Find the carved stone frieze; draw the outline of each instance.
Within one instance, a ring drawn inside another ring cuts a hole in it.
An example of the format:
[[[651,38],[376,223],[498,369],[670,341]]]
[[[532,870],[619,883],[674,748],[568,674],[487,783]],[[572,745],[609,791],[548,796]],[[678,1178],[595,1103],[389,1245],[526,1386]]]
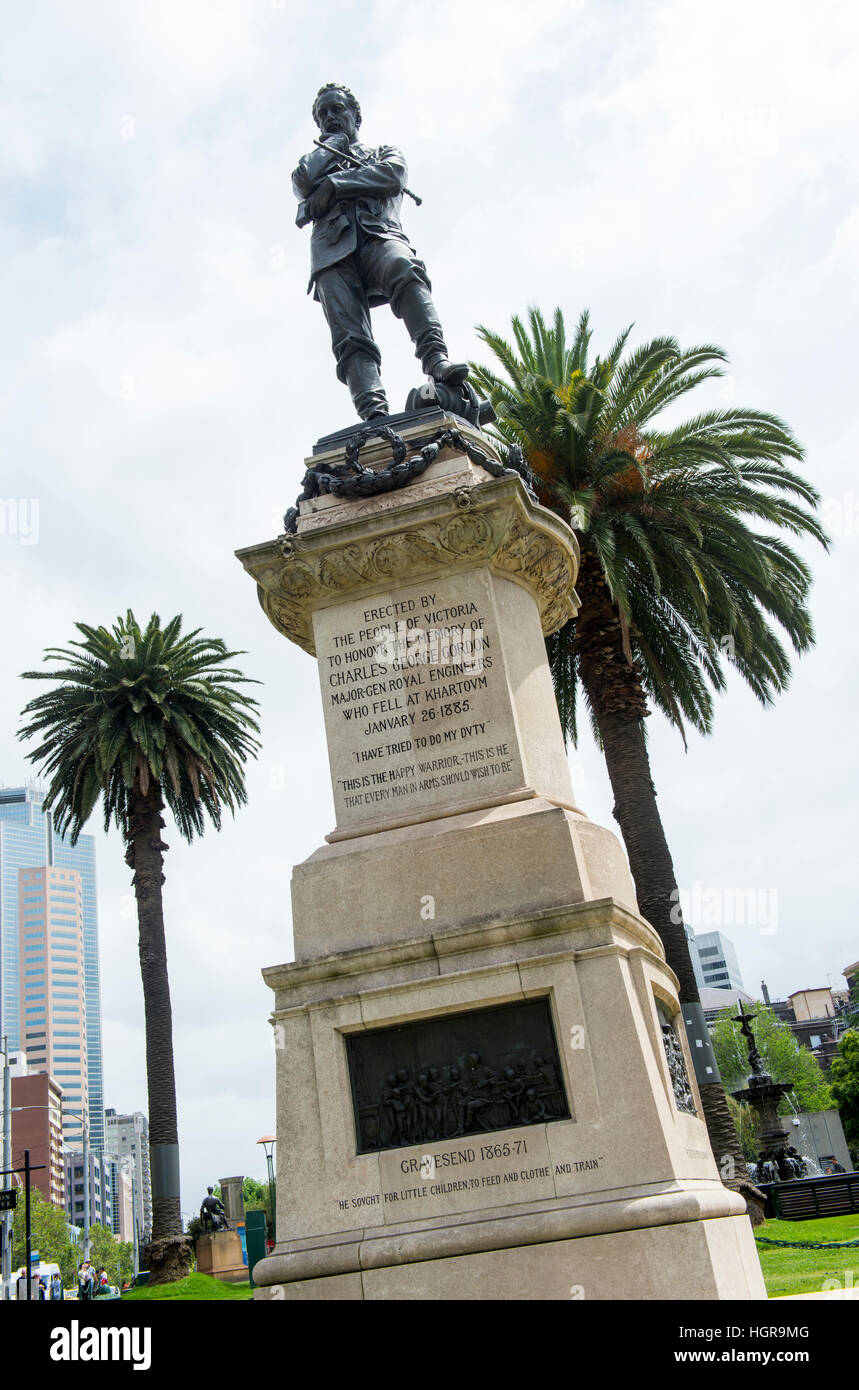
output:
[[[314,655],[312,611],[343,598],[416,581],[433,572],[483,563],[529,588],[537,602],[545,635],[555,631],[577,612],[579,604],[574,588],[579,552],[572,532],[557,516],[529,500],[517,477],[504,477],[470,487],[469,507],[453,491],[422,498],[403,497],[403,507],[367,514],[292,538],[286,546],[278,540],[238,552],[239,558],[257,583],[261,606],[278,631]]]
[[[672,1022],[663,1019],[661,1026],[664,1047],[670,1073],[675,1102],[678,1109],[689,1114],[696,1114],[696,1108],[689,1081],[682,1049]]]
[[[550,1013],[545,998],[350,1034],[346,1045],[354,1107],[357,1152],[364,1153],[567,1119],[570,1115]]]

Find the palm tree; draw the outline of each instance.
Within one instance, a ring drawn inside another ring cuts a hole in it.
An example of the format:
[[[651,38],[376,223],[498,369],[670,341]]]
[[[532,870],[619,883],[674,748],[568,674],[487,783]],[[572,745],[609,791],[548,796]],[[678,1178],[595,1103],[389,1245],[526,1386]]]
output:
[[[247,800],[242,764],[259,748],[258,726],[251,712],[258,703],[238,688],[250,680],[226,663],[240,653],[229,651],[220,639],[200,638],[200,628],[184,636],[179,615],[163,627],[154,613],[143,632],[130,610],[111,630],[75,624],[83,639],[45,653],[44,660],[61,663],[60,669],[24,672],[24,678],[61,682],[26,705],[20,738],[41,737],[42,743],[27,755],[51,779],[44,806],[53,808],[57,830],[75,842],[101,797],[106,830],[113,819],[125,841],[137,901],[140,963],[144,994],[153,1216],[149,1262],[155,1281],[167,1282],[186,1273],[190,1249],[183,1238],[179,1196],[179,1154],[171,1011],[162,902],[164,806],[169,808],[184,839],[203,833],[207,817],[219,829],[223,805],[232,812]]]
[[[578,615],[548,641],[548,652],[565,739],[577,740],[577,697],[582,690],[593,730],[604,754],[642,915],[656,928],[679,983],[682,1003],[699,1002],[673,864],[658,810],[643,720],[656,706],[685,738],[686,724],[705,734],[712,730],[713,692],[726,689],[725,664],[738,671],[764,706],[787,687],[791,663],[775,627],[780,627],[798,654],[814,643],[806,602],[811,572],[778,531],[827,540],[809,508],[819,501],[816,491],[785,463],[804,457],[799,444],[781,419],[750,409],[712,409],[682,423],[656,423],[667,407],[708,378],[720,376],[727,355],[713,344],[681,350],[674,338],[657,338],[624,355],[631,328],[621,333],[605,358],[588,359],[591,331],[586,311],[569,345],[560,309],[550,329],[538,311],[529,311],[529,330],[514,317],[515,346],[483,326],[478,330],[505,373],[474,365],[471,378],[493,401],[500,440],[523,449],[541,501],[571,523],[582,551],[577,586],[582,605]],[[748,1175],[720,1083],[700,1088],[715,1156],[731,1155],[742,1186]]]

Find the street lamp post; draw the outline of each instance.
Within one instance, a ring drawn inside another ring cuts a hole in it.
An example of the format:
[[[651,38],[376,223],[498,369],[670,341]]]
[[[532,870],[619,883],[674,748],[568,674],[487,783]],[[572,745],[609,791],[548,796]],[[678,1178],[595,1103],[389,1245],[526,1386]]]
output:
[[[273,1159],[273,1152],[277,1137],[269,1135],[259,1139],[257,1143],[263,1145],[267,1163],[271,1218],[272,1238],[276,1240],[276,1196]]]

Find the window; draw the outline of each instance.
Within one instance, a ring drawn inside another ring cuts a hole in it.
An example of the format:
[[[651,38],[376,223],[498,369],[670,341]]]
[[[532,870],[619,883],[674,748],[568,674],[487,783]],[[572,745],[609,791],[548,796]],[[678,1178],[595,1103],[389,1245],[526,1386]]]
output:
[[[708,947],[706,948],[699,948],[699,957],[707,957],[719,955],[719,947]]]
[[[820,1035],[811,1035],[809,1039],[809,1044],[811,1048],[816,1048],[821,1046],[822,1039]]]
[[[34,969],[24,970],[24,976],[25,978],[39,975],[44,976],[45,972],[44,967]]]

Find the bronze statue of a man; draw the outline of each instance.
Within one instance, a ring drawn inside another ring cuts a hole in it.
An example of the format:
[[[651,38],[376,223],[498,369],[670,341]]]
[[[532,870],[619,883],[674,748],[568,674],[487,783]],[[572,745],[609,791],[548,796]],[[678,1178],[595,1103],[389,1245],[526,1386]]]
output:
[[[207,1190],[207,1197],[203,1199],[200,1210],[200,1218],[204,1231],[210,1231],[214,1232],[231,1229],[225,1208],[221,1200],[213,1195],[213,1187],[209,1186]]]
[[[313,115],[328,150],[317,148],[303,157],[293,175],[293,187],[299,202],[296,222],[300,228],[312,222],[310,290],[322,304],[330,330],[338,378],[348,385],[358,416],[369,421],[389,414],[379,371],[381,355],[373,336],[369,309],[386,302],[405,324],[425,373],[435,381],[456,387],[467,380],[468,366],[450,362],[440,322],[431,297],[429,276],[400,225],[400,211],[407,178],[406,162],[400,150],[390,144],[368,149],[357,140],[362,111],[352,92],[337,83],[321,87],[313,106]]]

